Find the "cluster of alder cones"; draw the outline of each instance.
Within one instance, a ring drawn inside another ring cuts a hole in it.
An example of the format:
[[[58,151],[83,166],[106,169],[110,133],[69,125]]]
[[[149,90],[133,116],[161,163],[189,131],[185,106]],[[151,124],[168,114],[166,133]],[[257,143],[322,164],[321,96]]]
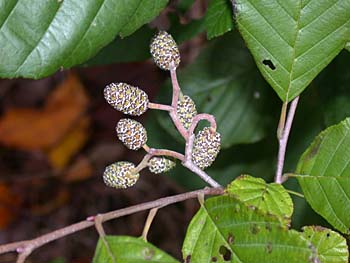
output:
[[[133,186],[139,178],[139,172],[146,166],[153,173],[158,174],[166,172],[175,167],[175,161],[163,156],[153,156],[147,160],[146,165],[140,165],[136,167],[133,163],[125,161],[120,161],[107,166],[103,175],[103,179],[106,185],[117,188],[127,188]],[[148,96],[145,92],[137,87],[124,83],[111,83],[104,88],[104,96],[107,102],[117,110],[132,116],[139,116],[148,110],[150,102]],[[208,127],[206,127],[195,135],[191,156],[193,164],[202,170],[210,166],[214,161],[220,150],[220,144],[221,138],[219,133]],[[180,55],[178,47],[171,35],[164,31],[160,31],[152,40],[150,46],[150,51],[154,61],[159,68],[166,70],[176,69],[180,62]],[[147,149],[147,132],[143,125],[137,121],[129,118],[122,118],[117,124],[116,129],[119,140],[128,148],[132,150]],[[176,115],[185,129],[188,130],[192,123],[193,119],[197,114],[195,103],[189,96],[180,94],[176,109]]]

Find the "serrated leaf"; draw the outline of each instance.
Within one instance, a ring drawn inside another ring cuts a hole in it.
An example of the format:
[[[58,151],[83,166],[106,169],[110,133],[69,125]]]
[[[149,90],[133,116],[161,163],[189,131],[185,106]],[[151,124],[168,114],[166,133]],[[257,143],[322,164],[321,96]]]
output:
[[[93,260],[93,263],[113,263],[116,261],[119,263],[139,263],[143,262],[154,263],[180,263],[169,255],[156,247],[140,238],[137,238],[129,236],[106,236],[105,239],[106,243],[100,238],[98,242]],[[115,260],[114,262],[113,257]]]
[[[40,78],[50,75],[60,68],[69,68],[75,65],[80,64],[97,53],[101,48],[110,42],[119,34],[123,36],[130,34],[144,24],[148,22],[161,11],[168,1],[164,0],[131,0],[127,1],[113,0],[83,1],[72,0],[54,1],[39,0],[30,3],[18,0],[0,1],[0,77],[7,77],[12,78],[17,77]]]
[[[295,0],[281,1],[259,0],[236,0],[235,8],[238,27],[249,48],[253,55],[257,65],[265,78],[283,101],[290,101],[301,93],[327,64],[343,49],[349,40],[350,20],[350,0]]]
[[[233,26],[233,19],[232,6],[229,0],[211,0],[209,4],[207,12],[205,18],[205,23],[207,30],[207,38],[210,39],[222,35],[227,32],[232,30]]]
[[[274,183],[267,184],[263,179],[259,178],[255,178],[251,176],[247,175],[242,175],[234,180],[230,185],[228,185],[226,190],[229,194],[233,196],[248,206],[253,206],[257,208],[264,213],[274,215],[278,217],[281,221],[288,225],[293,212],[293,204],[292,200],[290,196],[282,185]]]
[[[311,145],[300,158],[296,172],[298,175],[298,180],[304,192],[306,199],[313,209],[327,220],[330,224],[343,233],[350,233],[350,164],[350,119],[346,119],[338,125],[332,126],[319,134]]]
[[[266,129],[269,122],[271,120],[269,115],[264,113],[268,104],[267,88],[266,84],[257,71],[249,53],[244,47],[244,43],[237,37],[237,34],[228,33],[216,41],[213,41],[200,55],[195,62],[179,72],[178,77],[180,85],[184,94],[190,96],[196,104],[198,112],[202,112],[209,113],[215,116],[217,122],[218,130],[222,137],[221,144],[222,148],[228,148],[234,144],[245,143],[252,143],[261,140],[266,134]],[[160,125],[176,138],[177,133],[172,124],[168,116],[162,113],[158,114]],[[161,90],[160,102],[169,103],[169,98],[171,98],[171,87],[169,83]]]
[[[287,230],[282,227],[276,218],[271,217],[264,215],[256,209],[250,209],[245,206],[228,195],[208,199],[192,220],[188,229],[183,248],[183,257],[185,261],[193,263],[212,262],[239,262],[260,263],[262,262],[277,263],[286,262],[287,258],[289,263],[305,263],[317,258],[314,248],[311,244],[303,238],[301,234],[293,230]]]
[[[310,241],[316,248],[321,263],[348,263],[349,254],[346,239],[339,234],[329,229],[318,226],[307,226],[303,228],[303,233],[304,237]]]

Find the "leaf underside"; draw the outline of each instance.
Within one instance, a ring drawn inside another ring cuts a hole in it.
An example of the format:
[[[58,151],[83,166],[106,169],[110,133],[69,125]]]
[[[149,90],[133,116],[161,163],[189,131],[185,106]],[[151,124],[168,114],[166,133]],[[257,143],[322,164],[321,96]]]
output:
[[[299,174],[298,179],[307,200],[313,209],[325,218],[330,224],[343,233],[350,234],[350,141],[350,119],[346,119],[338,125],[332,126],[327,129],[320,134],[316,138],[309,148],[305,151],[299,161],[296,173]]]
[[[264,215],[257,210],[249,208],[231,197],[227,196],[222,196],[208,199],[203,206],[192,220],[187,232],[183,247],[183,257],[185,261],[193,263],[212,262],[241,262],[258,263],[265,262],[276,263],[284,262],[288,258],[289,263],[297,263],[310,262],[310,259],[318,258],[311,243],[304,239],[301,234],[293,230],[287,230],[280,225],[279,221],[275,218]]]
[[[129,35],[144,24],[148,22],[160,12],[168,2],[167,0],[98,0],[94,1],[64,0],[51,1],[39,0],[33,2],[22,0],[0,1],[0,77],[13,78],[17,77],[40,78],[47,76],[62,68],[68,68],[82,63],[94,55],[103,47],[113,40],[117,34],[123,37]]]
[[[274,1],[266,0],[236,0],[235,11],[238,27],[254,58],[258,67],[265,78],[283,101],[289,101],[299,95],[331,60],[343,49],[350,38],[350,0],[278,0]]]

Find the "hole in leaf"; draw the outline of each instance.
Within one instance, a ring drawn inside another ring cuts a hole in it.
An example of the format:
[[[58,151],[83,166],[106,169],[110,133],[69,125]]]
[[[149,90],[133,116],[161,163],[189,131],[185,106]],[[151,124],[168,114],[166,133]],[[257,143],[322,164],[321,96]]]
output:
[[[211,261],[213,262],[217,262],[217,258],[216,257],[212,257]]]
[[[190,263],[191,259],[191,255],[188,255],[185,259],[185,263]]]
[[[230,261],[232,257],[232,253],[231,252],[228,248],[224,246],[220,246],[219,252],[222,256],[225,262],[226,261]]]
[[[259,225],[253,224],[251,228],[251,233],[254,234],[258,234],[260,231],[260,227],[258,226]]]
[[[268,59],[266,59],[261,62],[266,66],[268,66],[271,70],[275,70],[276,68],[272,61]]]
[[[328,239],[330,237],[330,233],[328,233],[326,235]]]

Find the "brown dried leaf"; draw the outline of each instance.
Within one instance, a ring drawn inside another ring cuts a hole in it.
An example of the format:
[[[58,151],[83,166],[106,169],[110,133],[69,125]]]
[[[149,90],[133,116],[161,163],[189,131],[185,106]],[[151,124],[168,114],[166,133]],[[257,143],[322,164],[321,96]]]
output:
[[[26,150],[46,149],[55,144],[66,134],[77,121],[85,111],[88,105],[88,98],[81,83],[75,75],[70,74],[67,79],[56,88],[52,94],[48,97],[46,105],[41,110],[29,109],[12,109],[6,112],[0,120],[0,143],[10,147]]]

